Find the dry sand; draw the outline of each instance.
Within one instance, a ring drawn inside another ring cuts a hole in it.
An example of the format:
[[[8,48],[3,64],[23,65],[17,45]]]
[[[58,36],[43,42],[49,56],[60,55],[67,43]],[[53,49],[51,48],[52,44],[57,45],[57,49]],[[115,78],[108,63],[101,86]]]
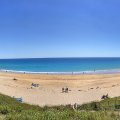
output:
[[[50,75],[30,74],[24,74],[10,73],[0,72],[0,93],[11,96],[11,97],[15,96],[16,97],[22,97],[24,102],[41,106],[49,105],[47,106],[60,105],[72,104],[76,103],[81,104],[92,101],[101,100],[101,96],[108,93],[110,97],[120,96],[120,74],[111,74],[91,75]],[[70,91],[67,93],[62,93],[62,87],[68,87]],[[30,88],[32,83],[40,84],[40,86],[35,88],[35,87]],[[13,78],[15,78],[18,80],[13,80]]]

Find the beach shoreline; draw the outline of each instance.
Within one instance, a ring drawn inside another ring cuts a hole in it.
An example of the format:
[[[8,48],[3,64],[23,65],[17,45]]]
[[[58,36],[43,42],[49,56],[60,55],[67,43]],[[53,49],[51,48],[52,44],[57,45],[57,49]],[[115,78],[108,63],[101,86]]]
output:
[[[86,71],[79,71],[65,72],[39,72],[25,71],[21,71],[9,70],[1,69],[0,72],[4,72],[15,73],[20,74],[18,73],[25,74],[36,74],[51,75],[80,75],[85,74],[89,75],[102,74],[116,74],[120,73],[120,69],[112,69],[100,70]]]
[[[62,105],[72,104],[76,103],[80,104],[87,103],[93,101],[97,101],[101,100],[101,96],[104,94],[109,94],[110,97],[113,97],[120,96],[120,75],[119,73],[111,74],[91,74],[71,75],[64,75],[48,74],[50,75],[42,74],[22,74],[24,73],[17,74],[19,73],[3,72],[4,71],[0,72],[0,93],[11,96],[11,97],[15,96],[16,97],[21,97],[23,98],[23,102],[41,106],[45,106],[45,105],[49,106]],[[63,88],[66,87],[69,89],[68,93],[62,93],[62,88]],[[39,84],[39,87],[35,87],[31,86],[32,83],[37,84]]]

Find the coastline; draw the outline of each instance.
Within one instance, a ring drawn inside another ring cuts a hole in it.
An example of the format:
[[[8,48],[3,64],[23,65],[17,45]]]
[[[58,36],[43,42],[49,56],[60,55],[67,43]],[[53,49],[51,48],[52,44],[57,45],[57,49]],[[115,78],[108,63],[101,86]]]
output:
[[[45,75],[43,74],[48,75],[78,75],[87,74],[85,75],[94,74],[92,75],[97,74],[116,74],[120,73],[120,69],[112,69],[100,70],[86,71],[79,71],[65,72],[43,72],[45,71],[41,72],[37,72],[27,71],[23,71],[9,70],[0,69],[0,72],[4,72],[15,73],[20,74],[18,73],[25,74],[41,74]]]
[[[6,72],[0,72],[0,93],[11,96],[11,97],[15,96],[16,97],[21,97],[23,98],[23,102],[37,105],[42,106],[48,105],[49,106],[60,105],[64,105],[77,103],[80,104],[87,103],[93,101],[97,101],[101,100],[101,96],[105,94],[109,94],[110,97],[113,97],[120,96],[120,74],[114,73],[116,74],[96,74],[68,75],[58,75],[34,74],[22,74]],[[62,93],[62,89],[64,87],[68,87],[70,92],[66,93]],[[39,87],[31,87],[31,83],[39,84]],[[16,80],[13,79],[15,78]]]

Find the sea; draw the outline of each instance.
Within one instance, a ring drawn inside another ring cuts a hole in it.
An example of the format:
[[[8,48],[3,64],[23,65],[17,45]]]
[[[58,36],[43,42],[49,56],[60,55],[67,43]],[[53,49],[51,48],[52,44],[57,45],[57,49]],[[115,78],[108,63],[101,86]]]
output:
[[[52,74],[85,74],[90,73],[88,74],[97,73],[119,73],[120,71],[120,58],[29,58],[27,59],[0,59],[0,71],[13,72],[18,72],[31,73],[35,73]]]

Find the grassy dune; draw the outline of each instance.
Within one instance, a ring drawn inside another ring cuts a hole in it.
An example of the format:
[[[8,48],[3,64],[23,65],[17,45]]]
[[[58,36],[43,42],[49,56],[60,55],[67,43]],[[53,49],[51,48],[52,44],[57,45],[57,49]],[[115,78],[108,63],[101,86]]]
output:
[[[42,108],[38,106],[30,105],[23,103],[16,102],[14,99],[4,95],[0,94],[0,120],[120,120],[120,97],[108,99],[104,100],[100,102],[94,102],[86,104],[84,104],[80,106],[78,106],[77,110],[73,110],[71,106],[70,105],[66,106],[45,107],[43,108]]]

